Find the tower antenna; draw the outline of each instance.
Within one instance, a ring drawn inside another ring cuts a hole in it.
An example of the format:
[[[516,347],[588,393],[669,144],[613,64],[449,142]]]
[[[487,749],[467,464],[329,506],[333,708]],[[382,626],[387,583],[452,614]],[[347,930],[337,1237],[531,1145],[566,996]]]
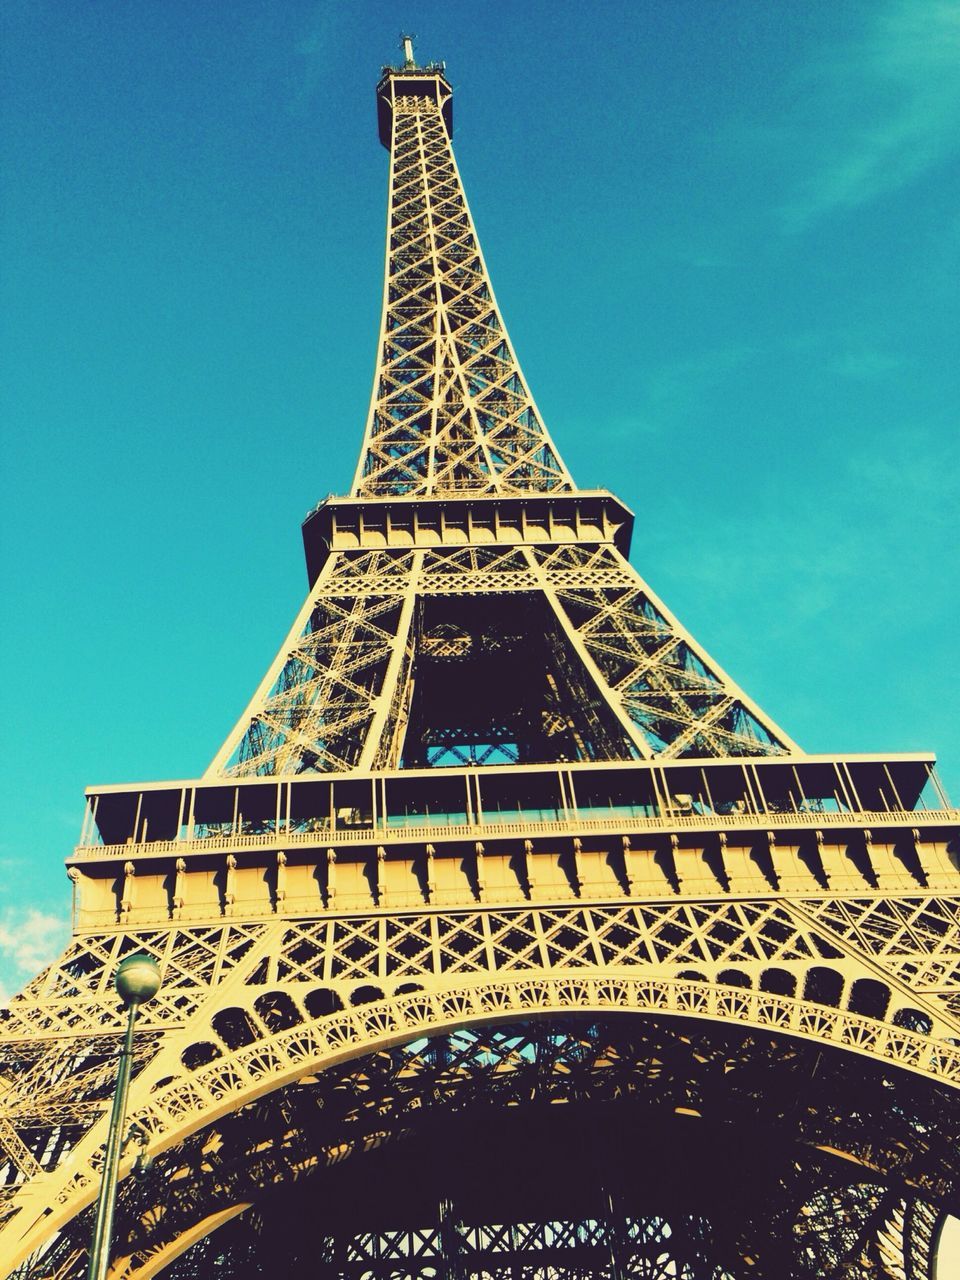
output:
[[[404,55],[404,68],[415,68],[416,64],[413,51],[413,42],[416,38],[415,34],[401,33],[400,38],[400,46]]]

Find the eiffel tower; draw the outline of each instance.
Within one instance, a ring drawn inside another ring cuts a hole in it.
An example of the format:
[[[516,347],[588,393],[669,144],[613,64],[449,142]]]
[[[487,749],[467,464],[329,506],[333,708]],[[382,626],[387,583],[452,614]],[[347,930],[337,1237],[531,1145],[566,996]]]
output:
[[[408,39],[401,66],[384,68],[377,90],[379,133],[391,159],[383,316],[371,407],[351,496],[323,501],[303,524],[310,593],[275,661],[206,773],[196,780],[91,788],[79,845],[67,862],[74,895],[74,934],[64,955],[14,999],[0,1026],[0,1274],[32,1280],[72,1280],[83,1273],[124,1018],[111,983],[121,957],[144,950],[161,962],[165,983],[140,1015],[111,1267],[112,1280],[297,1274],[358,1280],[534,1277],[681,1280],[930,1279],[943,1216],[960,1212],[960,953],[957,813],[939,790],[932,755],[807,755],[735,684],[627,563],[633,516],[610,492],[577,489],[532,399],[497,306],[452,152],[452,95],[442,64],[417,65]]]

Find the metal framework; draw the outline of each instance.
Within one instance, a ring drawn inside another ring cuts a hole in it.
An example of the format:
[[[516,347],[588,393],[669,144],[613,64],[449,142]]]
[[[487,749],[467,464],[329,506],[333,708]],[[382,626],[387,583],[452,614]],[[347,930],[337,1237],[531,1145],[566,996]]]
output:
[[[941,1217],[960,1210],[960,947],[956,812],[939,790],[931,756],[806,756],[696,643],[627,562],[632,516],[609,492],[576,489],[529,394],[493,295],[451,149],[452,95],[441,66],[416,67],[407,41],[403,66],[385,69],[377,90],[380,130],[391,159],[383,322],[371,407],[352,497],[323,502],[303,525],[311,592],[282,649],[204,777],[183,782],[90,788],[81,842],[70,859],[75,931],[66,953],[13,1001],[0,1026],[0,1272],[28,1280],[71,1280],[82,1273],[122,1018],[110,981],[122,956],[145,950],[164,966],[162,992],[140,1015],[112,1280],[311,1271],[352,1280],[488,1276],[681,1280],[930,1279]]]

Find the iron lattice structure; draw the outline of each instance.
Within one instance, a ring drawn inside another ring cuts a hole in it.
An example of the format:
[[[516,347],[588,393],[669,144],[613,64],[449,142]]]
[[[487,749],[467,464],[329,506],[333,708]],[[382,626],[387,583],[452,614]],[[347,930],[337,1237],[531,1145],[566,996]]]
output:
[[[813,756],[803,753],[702,650],[627,562],[632,516],[609,492],[576,489],[531,398],[497,307],[452,153],[451,91],[440,66],[416,67],[409,53],[403,67],[385,69],[377,91],[381,137],[392,155],[383,319],[371,407],[352,497],[325,501],[304,523],[309,598],[247,710],[202,779],[91,789],[80,844],[67,863],[74,890],[74,936],[64,956],[30,984],[4,1015],[0,1048],[0,1260],[19,1280],[71,1280],[82,1273],[123,1018],[110,984],[120,958],[143,949],[161,961],[165,985],[141,1015],[112,1277],[272,1276],[279,1266],[352,1280],[490,1276],[681,1280],[930,1279],[940,1221],[960,1208],[960,952],[956,813],[939,791],[931,755]]]

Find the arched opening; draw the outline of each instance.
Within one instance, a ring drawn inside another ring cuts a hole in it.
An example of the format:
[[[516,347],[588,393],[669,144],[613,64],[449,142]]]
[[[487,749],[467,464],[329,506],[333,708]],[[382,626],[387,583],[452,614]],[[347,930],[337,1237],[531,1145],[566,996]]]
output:
[[[309,1016],[314,1019],[326,1016],[339,1011],[343,1008],[343,1003],[339,995],[330,988],[320,987],[309,991],[304,999],[304,1006]]]
[[[363,985],[355,989],[351,996],[351,1004],[355,1006],[366,1004],[384,999],[384,993],[379,987],[372,985]]]
[[[251,1018],[247,1011],[236,1007],[229,1007],[216,1013],[211,1020],[212,1027],[228,1049],[233,1051],[255,1042],[262,1034],[261,1030]]]
[[[217,1045],[211,1042],[200,1041],[187,1046],[181,1054],[181,1061],[188,1070],[195,1070],[210,1063],[222,1055],[222,1049]]]
[[[273,1033],[289,1029],[303,1022],[302,1015],[289,994],[275,991],[262,994],[254,1002],[255,1010],[269,1031]]]
[[[902,1007],[896,1011],[892,1020],[895,1025],[915,1033],[927,1035],[931,1033],[933,1026],[933,1022],[929,1015],[924,1012],[911,1007]]]
[[[803,997],[813,1002],[834,1007],[839,1006],[843,988],[843,978],[841,974],[831,968],[820,966],[814,966],[808,971],[804,985]]]
[[[797,980],[794,974],[786,970],[778,968],[768,968],[761,973],[759,985],[760,990],[773,994],[793,997],[796,992]]]
[[[719,972],[717,976],[717,981],[722,984],[742,988],[750,988],[752,984],[748,975],[741,970],[733,969],[727,969]]]
[[[890,991],[887,985],[874,979],[858,979],[852,985],[848,1005],[849,1011],[877,1019],[884,1019],[890,1000]]]

